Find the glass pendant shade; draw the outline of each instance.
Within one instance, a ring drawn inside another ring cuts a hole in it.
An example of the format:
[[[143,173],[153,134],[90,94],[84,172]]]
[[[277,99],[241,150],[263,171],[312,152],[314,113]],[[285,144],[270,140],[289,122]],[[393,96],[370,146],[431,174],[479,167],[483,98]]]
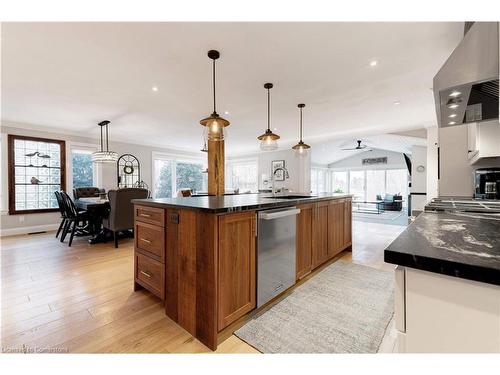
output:
[[[267,91],[267,128],[265,132],[257,138],[260,142],[260,149],[263,151],[272,151],[278,149],[278,145],[277,141],[281,137],[270,130],[270,90],[274,85],[271,83],[267,83],[263,86]]]
[[[219,116],[216,110],[216,77],[215,62],[220,56],[219,52],[215,50],[209,50],[208,53],[208,57],[212,60],[213,74],[213,113],[208,117],[200,120],[200,124],[205,127],[206,131],[206,141],[223,141],[225,138],[225,132],[224,128],[230,125],[229,121]]]
[[[294,152],[296,157],[305,157],[309,154],[310,146],[301,141],[296,145],[291,148],[295,151]]]
[[[114,163],[118,161],[118,155],[116,152],[112,151],[98,151],[93,153],[92,154],[92,162],[101,163]]]
[[[303,134],[302,111],[305,106],[305,104],[298,104],[298,107],[300,111],[300,116],[299,129],[300,139],[298,143],[294,146],[292,148],[294,151],[296,157],[306,157],[308,154],[311,147],[307,144],[303,142],[302,137]]]
[[[205,135],[206,133],[206,141],[221,141],[225,139],[225,128],[230,124],[229,121],[221,117],[215,112],[209,117],[201,120],[200,123],[201,125],[205,126],[206,130]]]
[[[108,126],[111,121],[103,121],[98,124],[100,127],[100,150],[92,153],[92,161],[96,163],[116,163],[118,160],[118,153],[109,150]],[[105,130],[105,134],[103,139],[103,127]],[[104,143],[107,146],[104,150]]]

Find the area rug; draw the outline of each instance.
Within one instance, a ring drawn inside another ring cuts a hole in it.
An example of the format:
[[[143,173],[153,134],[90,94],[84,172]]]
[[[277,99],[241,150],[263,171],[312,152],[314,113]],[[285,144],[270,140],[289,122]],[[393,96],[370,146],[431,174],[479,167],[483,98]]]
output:
[[[361,265],[337,261],[294,290],[289,296],[259,316],[253,319],[237,331],[234,334],[263,353],[376,353],[380,345],[393,314],[394,285],[392,272],[388,272]]]
[[[406,211],[386,211],[379,214],[375,213],[377,212],[371,213],[353,211],[353,216],[356,217],[370,218],[371,219],[373,218],[379,220],[386,220],[390,221],[398,219],[398,218],[404,214],[406,215]]]

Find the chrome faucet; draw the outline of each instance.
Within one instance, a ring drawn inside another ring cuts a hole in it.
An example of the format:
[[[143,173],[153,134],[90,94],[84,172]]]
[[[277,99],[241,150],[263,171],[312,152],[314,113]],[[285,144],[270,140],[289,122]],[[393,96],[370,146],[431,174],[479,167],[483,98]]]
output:
[[[289,174],[288,170],[284,167],[276,167],[274,171],[271,176],[272,184],[272,193],[274,198],[276,196],[275,183],[276,173],[281,170],[284,173],[285,179],[289,179]]]

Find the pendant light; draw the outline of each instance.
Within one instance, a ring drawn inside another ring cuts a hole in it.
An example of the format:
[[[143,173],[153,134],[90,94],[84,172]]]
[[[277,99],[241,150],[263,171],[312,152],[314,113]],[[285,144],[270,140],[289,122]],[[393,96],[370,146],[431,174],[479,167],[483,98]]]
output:
[[[112,163],[118,161],[118,153],[109,150],[108,126],[111,122],[106,120],[99,123],[100,131],[100,151],[92,152],[92,161],[98,163]],[[105,128],[105,137],[103,141],[103,128]],[[104,142],[107,148],[104,150]]]
[[[278,149],[277,139],[280,139],[279,135],[273,133],[270,128],[270,89],[274,87],[272,83],[267,83],[263,85],[267,92],[267,129],[264,134],[263,134],[257,138],[261,141],[260,146],[261,151],[270,151]]]
[[[298,143],[294,146],[292,148],[295,152],[296,156],[303,157],[307,155],[308,151],[308,150],[312,147],[303,142],[302,138],[303,132],[303,127],[302,120],[303,116],[302,115],[302,111],[305,106],[305,104],[298,104],[298,107],[300,111],[300,139]]]
[[[230,125],[229,121],[219,116],[216,110],[216,86],[215,88],[216,79],[215,72],[216,74],[215,66],[215,62],[220,56],[219,52],[215,50],[209,50],[208,53],[208,57],[212,59],[213,69],[213,113],[208,117],[200,120],[200,124],[206,127],[207,131],[207,140],[212,141],[220,141],[224,140],[225,132],[224,128]]]

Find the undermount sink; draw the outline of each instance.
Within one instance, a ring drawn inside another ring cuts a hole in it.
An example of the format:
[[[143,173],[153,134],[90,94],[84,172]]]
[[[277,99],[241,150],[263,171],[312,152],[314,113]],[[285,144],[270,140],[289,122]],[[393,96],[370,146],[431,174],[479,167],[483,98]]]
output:
[[[276,196],[270,196],[265,198],[278,199],[295,199],[308,198],[312,198],[317,196],[311,195],[284,195],[280,196],[278,195]]]

